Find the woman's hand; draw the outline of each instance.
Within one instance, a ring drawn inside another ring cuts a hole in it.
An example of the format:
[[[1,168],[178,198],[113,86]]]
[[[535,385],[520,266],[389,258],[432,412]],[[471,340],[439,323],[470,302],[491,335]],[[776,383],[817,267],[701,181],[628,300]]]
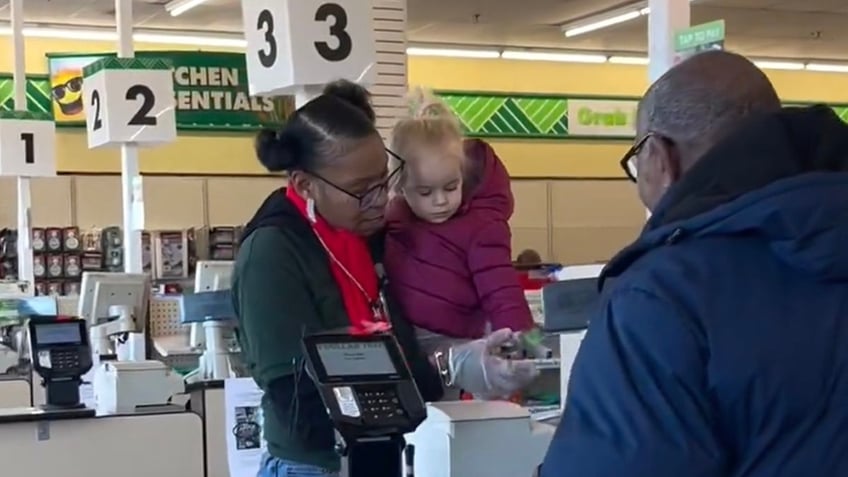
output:
[[[538,371],[533,361],[525,359],[506,359],[500,356],[501,349],[516,347],[518,336],[507,327],[494,332],[487,337],[452,347],[449,352],[449,366],[454,385],[475,395],[490,399],[507,397],[531,383],[538,375]]]

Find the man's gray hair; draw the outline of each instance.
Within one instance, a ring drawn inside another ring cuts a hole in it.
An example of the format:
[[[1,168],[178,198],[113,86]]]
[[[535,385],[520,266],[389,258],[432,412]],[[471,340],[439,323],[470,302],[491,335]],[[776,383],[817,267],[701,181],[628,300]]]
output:
[[[668,138],[683,148],[699,150],[713,145],[732,130],[741,121],[753,114],[772,112],[780,109],[781,104],[775,89],[763,72],[742,55],[722,51],[710,51],[695,55],[672,68],[651,85],[640,102],[638,110],[638,129],[640,135],[652,132]]]

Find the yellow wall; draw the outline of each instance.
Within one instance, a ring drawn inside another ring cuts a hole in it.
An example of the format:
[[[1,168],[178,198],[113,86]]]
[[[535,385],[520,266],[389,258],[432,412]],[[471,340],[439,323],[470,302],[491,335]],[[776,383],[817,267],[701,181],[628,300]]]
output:
[[[427,58],[414,57],[409,60],[410,83],[436,89],[590,95],[639,96],[647,86],[646,69],[642,66],[568,64],[518,61]],[[514,177],[620,177],[618,160],[629,145],[625,142],[599,141],[573,141],[506,140],[493,142]],[[217,174],[259,174],[263,172],[254,159],[249,135],[226,135],[214,133],[182,135],[175,144],[140,152],[140,165],[143,172]],[[805,72],[774,71],[769,73],[783,99],[795,101],[848,102],[848,76],[841,74]],[[88,151],[82,129],[62,129],[58,135],[58,166],[62,171],[83,172],[118,172],[119,167],[118,151]],[[45,53],[78,53],[114,51],[114,44],[99,42],[60,42],[37,39],[27,39],[27,72],[32,73],[46,73]],[[11,55],[1,55],[0,71],[12,71]],[[137,49],[195,49],[141,44]],[[0,51],[12,51],[10,40],[4,37],[0,42]]]

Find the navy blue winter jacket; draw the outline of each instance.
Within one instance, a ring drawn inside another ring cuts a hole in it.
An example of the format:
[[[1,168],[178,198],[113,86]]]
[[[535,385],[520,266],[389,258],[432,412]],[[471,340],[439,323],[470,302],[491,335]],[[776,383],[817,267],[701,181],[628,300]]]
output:
[[[614,257],[602,274],[603,308],[591,323],[573,369],[564,415],[543,463],[541,477],[848,477],[848,127],[828,107],[787,108],[779,113],[752,118],[708,153],[665,195],[637,241]]]

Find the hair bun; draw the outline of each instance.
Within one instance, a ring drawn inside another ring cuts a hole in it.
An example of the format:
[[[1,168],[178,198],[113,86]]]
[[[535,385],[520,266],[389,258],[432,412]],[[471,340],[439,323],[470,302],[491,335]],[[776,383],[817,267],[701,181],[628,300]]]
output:
[[[327,84],[323,91],[323,95],[334,97],[346,102],[359,110],[365,114],[372,123],[376,120],[376,115],[371,103],[371,96],[367,89],[351,81],[342,79]]]
[[[270,172],[279,172],[289,170],[297,166],[297,158],[298,156],[294,141],[286,134],[285,130],[279,133],[270,129],[263,129],[257,134],[254,145],[257,156],[261,164]]]
[[[448,105],[429,91],[419,87],[410,91],[408,95],[408,105],[411,119],[425,119],[430,118],[456,120],[455,114]]]

